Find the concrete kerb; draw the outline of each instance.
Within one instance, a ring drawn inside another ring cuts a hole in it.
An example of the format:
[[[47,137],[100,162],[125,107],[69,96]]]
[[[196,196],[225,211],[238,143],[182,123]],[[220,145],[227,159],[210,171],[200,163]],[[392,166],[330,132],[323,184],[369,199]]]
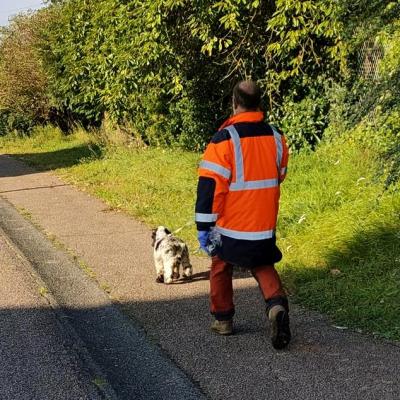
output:
[[[111,302],[105,293],[63,252],[55,248],[46,237],[18,213],[12,205],[0,196],[0,226],[13,244],[18,248],[49,291],[49,301],[58,313],[63,324],[68,323],[71,336],[85,345],[82,356],[95,376],[104,376],[107,383],[99,386],[106,399],[144,399],[148,400],[166,398],[191,400],[198,399],[205,399],[205,397],[189,378],[155,345],[149,343],[142,329],[120,312]]]

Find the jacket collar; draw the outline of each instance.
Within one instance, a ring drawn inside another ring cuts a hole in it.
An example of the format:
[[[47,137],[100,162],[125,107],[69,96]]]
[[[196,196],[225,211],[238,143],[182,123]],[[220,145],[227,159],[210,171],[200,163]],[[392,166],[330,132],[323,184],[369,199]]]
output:
[[[228,126],[232,125],[236,123],[245,122],[260,122],[264,120],[264,113],[261,111],[251,111],[249,112],[243,112],[232,116],[223,123],[219,129],[220,130],[221,130]]]

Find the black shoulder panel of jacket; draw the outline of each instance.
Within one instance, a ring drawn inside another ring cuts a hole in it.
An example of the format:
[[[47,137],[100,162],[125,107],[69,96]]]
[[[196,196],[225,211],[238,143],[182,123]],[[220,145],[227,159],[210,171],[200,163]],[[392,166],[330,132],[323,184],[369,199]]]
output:
[[[216,183],[214,179],[209,177],[199,177],[197,191],[197,198],[196,202],[195,211],[197,213],[212,214],[212,209],[215,191]],[[206,222],[196,222],[197,228],[199,230],[209,230],[210,227],[215,225],[215,222],[210,223]]]
[[[270,125],[264,122],[255,122],[251,123],[247,122],[243,122],[234,125],[238,133],[240,138],[252,137],[267,136],[273,136],[273,131]]]
[[[230,135],[226,128],[215,133],[211,140],[211,143],[217,144],[219,143],[230,139]]]
[[[234,124],[240,138],[252,137],[267,136],[273,136],[273,131],[270,125],[262,121],[263,122],[243,122]],[[224,129],[219,131],[215,134],[211,140],[211,143],[217,144],[230,139],[230,135],[228,130]],[[282,133],[277,127],[278,132]]]

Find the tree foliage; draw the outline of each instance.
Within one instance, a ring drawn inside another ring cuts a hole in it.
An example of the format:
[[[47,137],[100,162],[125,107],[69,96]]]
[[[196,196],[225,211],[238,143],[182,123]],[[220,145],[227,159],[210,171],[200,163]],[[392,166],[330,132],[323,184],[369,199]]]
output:
[[[24,97],[5,94],[1,103],[8,116],[22,110],[35,123],[51,118],[49,108],[58,115],[89,127],[99,126],[105,117],[151,145],[176,145],[195,150],[202,148],[219,125],[230,113],[232,87],[238,80],[251,78],[259,82],[265,93],[267,118],[283,128],[293,149],[316,146],[333,115],[344,108],[331,102],[332,88],[340,84],[348,91],[341,102],[354,108],[360,103],[355,86],[360,84],[357,78],[357,52],[366,37],[376,36],[398,17],[398,1],[356,0],[350,3],[343,0],[193,0],[53,0],[47,10],[22,19],[32,30],[20,60],[29,60],[17,73],[10,56],[1,55],[0,82],[6,82],[9,76],[25,75],[18,83],[24,82]],[[0,39],[2,49],[19,47],[13,36],[23,38],[24,29],[16,19]],[[9,85],[9,90],[17,90],[18,85]],[[39,71],[38,78],[30,75]],[[42,100],[36,101],[37,94]]]
[[[51,16],[47,9],[35,13],[16,17],[8,27],[1,28],[0,35],[0,114],[1,125],[0,129],[3,134],[8,129],[26,129],[35,124],[48,120],[51,103],[47,85],[48,79],[45,71],[40,53],[40,43],[41,39],[40,32],[42,26],[47,24]]]
[[[46,55],[52,90],[61,107],[66,107],[86,120],[99,123],[106,112],[116,123],[128,125],[150,144],[176,143],[191,149],[201,148],[218,125],[230,112],[231,90],[237,80],[251,78],[259,81],[269,100],[266,107],[272,119],[279,117],[279,108],[287,95],[299,102],[308,95],[307,82],[315,82],[319,74],[333,75],[343,60],[338,25],[333,23],[336,11],[334,1],[305,1],[299,10],[297,1],[252,0],[191,1],[185,0],[124,1],[116,0],[69,0],[54,5],[59,11],[59,18],[49,30],[49,45]]]

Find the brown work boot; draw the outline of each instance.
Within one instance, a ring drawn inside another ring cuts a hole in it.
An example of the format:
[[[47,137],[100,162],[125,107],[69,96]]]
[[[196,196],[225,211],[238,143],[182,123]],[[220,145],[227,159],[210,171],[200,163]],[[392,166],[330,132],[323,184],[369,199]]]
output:
[[[291,339],[291,335],[289,323],[289,316],[287,310],[281,305],[275,305],[269,310],[268,317],[270,321],[271,325],[271,341],[274,348],[279,350],[285,348],[289,343]]]
[[[233,324],[232,320],[222,321],[216,320],[211,324],[211,329],[212,331],[221,335],[231,335],[233,332]]]

